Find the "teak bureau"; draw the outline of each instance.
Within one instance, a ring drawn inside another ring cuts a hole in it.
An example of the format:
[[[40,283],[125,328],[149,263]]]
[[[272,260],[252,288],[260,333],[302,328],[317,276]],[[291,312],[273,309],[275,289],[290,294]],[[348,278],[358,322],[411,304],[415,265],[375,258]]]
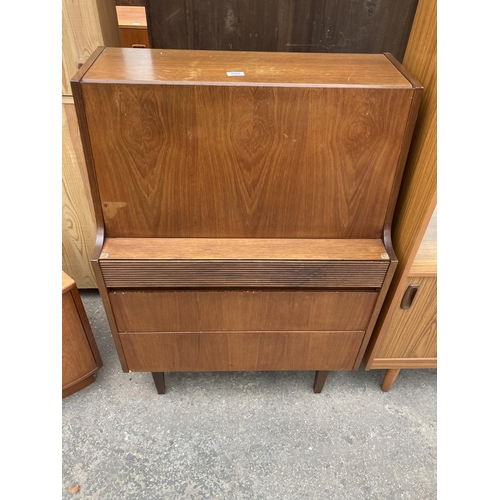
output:
[[[316,54],[99,48],[81,68],[72,82],[99,232],[92,265],[124,372],[152,372],[159,394],[165,391],[163,372],[266,370],[316,370],[314,390],[320,393],[329,370],[354,370],[358,369],[397,262],[390,242],[391,221],[423,88],[388,54]]]

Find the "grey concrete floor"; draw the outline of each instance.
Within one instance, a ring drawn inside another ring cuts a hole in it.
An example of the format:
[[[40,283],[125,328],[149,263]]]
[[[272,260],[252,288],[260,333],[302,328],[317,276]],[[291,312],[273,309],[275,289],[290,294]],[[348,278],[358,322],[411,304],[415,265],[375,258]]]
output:
[[[166,374],[167,394],[158,396],[150,373],[122,373],[99,295],[96,291],[80,291],[104,365],[98,372],[94,384],[62,400],[62,497],[88,500],[225,499],[301,500],[306,499],[398,499],[429,500],[437,498],[437,370],[403,370],[390,391],[384,394],[380,389],[383,371],[331,372],[321,395],[312,392],[314,372],[181,373]],[[72,495],[67,489],[76,483],[81,491]]]

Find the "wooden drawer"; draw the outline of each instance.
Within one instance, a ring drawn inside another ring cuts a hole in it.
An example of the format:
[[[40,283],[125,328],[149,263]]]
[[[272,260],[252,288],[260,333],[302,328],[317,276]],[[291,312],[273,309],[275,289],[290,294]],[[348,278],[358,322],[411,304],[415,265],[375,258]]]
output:
[[[185,291],[138,291],[129,290],[110,292],[109,297],[113,308],[118,332],[196,332],[227,331],[326,331],[365,330],[377,298],[378,292],[290,291],[258,290],[210,291],[205,290]]]
[[[348,370],[353,368],[364,335],[364,331],[334,332],[282,332],[203,332],[149,333],[123,333],[119,335],[129,370],[135,372],[148,371],[152,372],[223,371],[309,370]]]
[[[110,288],[267,288],[380,288],[385,278],[389,265],[389,257],[381,240],[316,239],[200,238],[111,238],[106,240],[99,261],[105,284]]]

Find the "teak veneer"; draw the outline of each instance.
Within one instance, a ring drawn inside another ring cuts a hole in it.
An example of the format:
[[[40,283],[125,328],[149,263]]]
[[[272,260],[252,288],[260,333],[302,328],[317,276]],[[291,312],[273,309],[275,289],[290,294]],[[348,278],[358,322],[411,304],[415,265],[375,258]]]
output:
[[[62,398],[73,394],[94,382],[95,374],[103,364],[82,302],[75,281],[63,271],[62,276]]]
[[[163,371],[316,370],[314,390],[320,392],[329,370],[354,370],[358,369],[397,263],[390,239],[390,227],[419,104],[422,88],[390,54],[309,54],[99,48],[72,80],[97,222],[97,241],[92,263],[123,371],[151,371],[159,393],[164,393]]]

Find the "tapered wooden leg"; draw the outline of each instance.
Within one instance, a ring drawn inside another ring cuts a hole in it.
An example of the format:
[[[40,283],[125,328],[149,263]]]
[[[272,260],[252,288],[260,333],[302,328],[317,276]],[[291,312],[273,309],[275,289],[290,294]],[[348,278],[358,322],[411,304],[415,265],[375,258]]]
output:
[[[152,374],[154,381],[158,394],[165,394],[165,383],[164,372],[152,372]]]
[[[314,393],[321,393],[322,390],[329,372],[330,371],[316,371],[315,375],[314,386]]]
[[[387,369],[382,383],[381,385],[381,389],[383,392],[387,392],[392,386],[398,375],[399,375],[400,369]]]

